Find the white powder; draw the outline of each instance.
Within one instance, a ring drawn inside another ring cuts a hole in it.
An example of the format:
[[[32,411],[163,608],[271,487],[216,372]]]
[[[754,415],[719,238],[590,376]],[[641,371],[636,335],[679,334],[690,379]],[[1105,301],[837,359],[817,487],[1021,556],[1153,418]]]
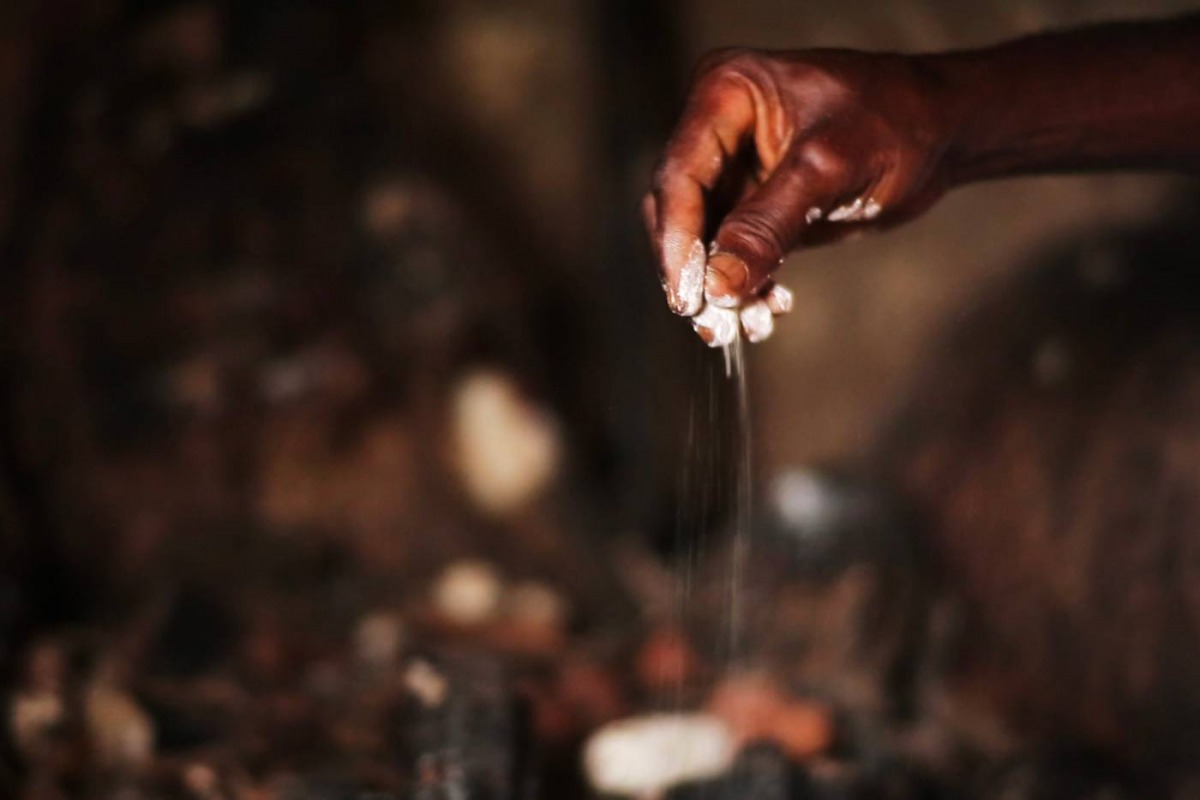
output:
[[[851,221],[859,219],[864,205],[862,198],[857,198],[851,204],[840,206],[831,211],[828,216],[828,220],[832,222],[838,222]]]
[[[776,284],[769,292],[766,299],[768,305],[775,314],[786,314],[792,311],[794,303],[794,297],[792,292],[782,285]]]
[[[770,336],[774,328],[774,317],[770,309],[764,301],[759,300],[744,306],[740,313],[741,324],[750,342],[755,343],[761,342]]]
[[[503,592],[503,581],[497,570],[485,561],[463,560],[452,563],[440,575],[432,588],[432,598],[438,611],[456,624],[469,626],[485,624],[495,619],[499,614]]]
[[[708,330],[712,337],[708,344],[712,347],[723,347],[729,345],[737,338],[739,330],[739,319],[738,312],[734,309],[721,308],[709,302],[693,319],[693,324],[696,329],[702,328]]]
[[[700,241],[696,239],[690,248],[686,262],[682,265],[678,281],[677,298],[678,308],[683,315],[692,316],[699,312],[703,303],[706,265],[706,257],[704,248]]]

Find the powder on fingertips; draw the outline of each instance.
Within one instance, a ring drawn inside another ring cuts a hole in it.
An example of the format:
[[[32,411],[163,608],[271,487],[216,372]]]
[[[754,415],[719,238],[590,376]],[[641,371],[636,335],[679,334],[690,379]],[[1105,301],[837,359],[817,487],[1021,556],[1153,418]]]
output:
[[[706,257],[704,248],[700,241],[696,239],[690,248],[687,259],[680,269],[678,284],[676,295],[680,313],[687,316],[692,316],[700,311],[704,300],[704,287],[706,263]]]
[[[739,323],[739,316],[737,310],[721,308],[709,303],[693,319],[694,328],[704,328],[713,336],[708,342],[710,347],[723,347],[732,343],[738,337]]]
[[[740,318],[742,326],[750,342],[757,343],[765,340],[772,334],[774,327],[774,316],[765,302],[760,300],[743,307],[740,312]]]

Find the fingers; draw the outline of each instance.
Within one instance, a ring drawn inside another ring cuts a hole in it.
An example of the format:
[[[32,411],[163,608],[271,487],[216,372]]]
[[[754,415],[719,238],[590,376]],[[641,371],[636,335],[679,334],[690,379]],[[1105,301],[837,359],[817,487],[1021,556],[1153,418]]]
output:
[[[712,347],[730,345],[737,337],[740,329],[751,343],[757,343],[763,341],[772,335],[775,325],[774,318],[791,312],[793,305],[793,296],[789,289],[769,281],[757,298],[737,309],[724,308],[711,304],[706,305],[693,319],[693,327],[701,338]]]
[[[720,347],[732,344],[738,336],[740,322],[738,312],[733,309],[721,308],[708,303],[692,320],[694,330],[710,347]]]
[[[656,174],[653,190],[644,203],[647,222],[659,261],[660,272],[670,308],[677,314],[691,316],[699,312],[704,302],[705,249],[703,241],[706,224],[706,195],[717,183],[742,139],[753,131],[754,111],[743,90],[731,83],[716,81],[700,84],[689,103],[680,124],[668,143],[662,165]]]
[[[780,165],[767,181],[726,216],[717,232],[707,274],[706,298],[709,303],[726,308],[736,307],[758,294],[788,251],[798,244],[807,226],[819,217],[837,188],[820,171],[797,159],[789,159]]]
[[[741,325],[749,341],[755,343],[763,341],[771,335],[774,329],[774,316],[765,301],[760,299],[749,304],[740,309],[739,314]]]
[[[791,312],[794,304],[794,298],[792,292],[782,285],[774,284],[766,292],[764,296],[765,301],[773,314],[779,316],[787,314]]]
[[[935,188],[918,195],[911,194],[911,188],[918,179],[910,167],[902,165],[886,171],[854,198],[844,199],[826,212],[818,213],[803,235],[803,246],[812,247],[844,240],[867,229],[878,230],[888,228],[921,214],[940,197],[941,191]]]

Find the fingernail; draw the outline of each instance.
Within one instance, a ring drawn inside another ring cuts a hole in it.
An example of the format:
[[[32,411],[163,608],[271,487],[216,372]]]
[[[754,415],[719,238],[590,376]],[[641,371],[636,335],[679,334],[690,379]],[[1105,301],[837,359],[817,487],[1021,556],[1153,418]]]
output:
[[[740,321],[749,341],[756,344],[766,339],[772,334],[774,327],[774,317],[766,303],[760,300],[745,306],[740,313]]]
[[[736,308],[740,303],[740,295],[749,280],[748,266],[739,258],[727,253],[716,253],[710,257],[705,282],[705,298],[710,304],[726,309]]]
[[[688,252],[687,260],[680,269],[678,287],[676,294],[678,306],[676,313],[686,316],[692,316],[699,312],[704,300],[704,283],[706,264],[706,255],[704,247],[699,240],[695,240]]]
[[[703,258],[703,246],[693,237],[678,230],[664,233],[661,243],[660,250],[665,267],[664,276],[668,305],[675,314],[688,316],[699,310],[699,304],[689,303],[689,297],[683,292],[684,284],[690,280],[686,274],[698,248]],[[673,281],[665,276],[675,276]]]
[[[721,308],[709,304],[704,307],[702,311],[693,318],[693,326],[696,331],[706,342],[711,347],[721,347],[732,343],[738,335],[739,316],[737,311]]]
[[[776,283],[768,293],[765,299],[768,306],[773,313],[780,315],[789,313],[792,311],[794,303],[794,296],[790,289]]]

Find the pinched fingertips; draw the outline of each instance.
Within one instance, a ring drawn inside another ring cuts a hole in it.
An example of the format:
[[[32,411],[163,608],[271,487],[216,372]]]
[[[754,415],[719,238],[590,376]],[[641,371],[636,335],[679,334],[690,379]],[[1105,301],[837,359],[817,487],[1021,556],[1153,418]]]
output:
[[[794,305],[794,295],[788,288],[779,284],[775,284],[765,294],[764,299],[769,309],[776,315],[782,315],[790,313]]]
[[[774,330],[774,315],[764,300],[757,300],[741,308],[739,315],[741,326],[750,342],[755,343],[761,342],[770,337]]]
[[[738,336],[739,328],[739,312],[734,309],[721,308],[710,303],[703,308],[692,320],[693,326],[697,333],[710,347],[722,347],[733,343]]]
[[[749,269],[744,260],[729,253],[717,251],[712,254],[708,263],[708,270],[705,278],[704,297],[708,304],[727,309],[734,309],[741,305],[742,299],[750,279]]]

